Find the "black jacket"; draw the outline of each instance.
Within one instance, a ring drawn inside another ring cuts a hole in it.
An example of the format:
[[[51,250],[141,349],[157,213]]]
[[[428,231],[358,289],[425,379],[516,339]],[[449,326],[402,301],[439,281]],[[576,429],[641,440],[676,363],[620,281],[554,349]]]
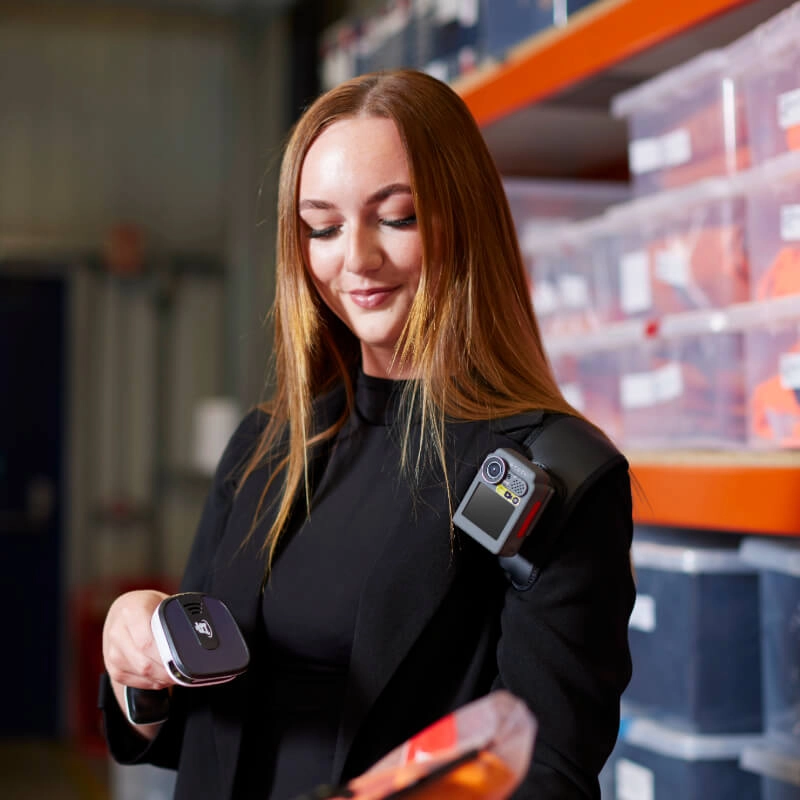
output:
[[[592,480],[565,520],[545,519],[526,542],[526,555],[540,568],[535,584],[525,592],[512,588],[494,557],[468,537],[431,536],[429,515],[443,531],[448,527],[440,509],[447,506],[441,485],[422,486],[419,506],[424,523],[416,526],[388,516],[376,523],[394,527],[367,583],[356,622],[345,706],[338,737],[332,782],[342,782],[364,771],[385,753],[439,717],[500,686],[526,700],[540,724],[532,768],[515,798],[599,798],[597,775],[615,743],[619,721],[619,698],[632,674],[626,628],[635,595],[629,557],[632,532],[630,481],[626,462],[620,457],[613,467]],[[105,723],[111,752],[122,764],[144,761],[179,769],[176,798],[232,798],[248,684],[258,676],[249,673],[229,684],[197,690],[175,689],[170,719],[149,747],[127,725],[113,699],[105,704]],[[257,539],[241,547],[267,476],[260,470],[236,494],[236,468],[250,451],[266,420],[255,411],[246,418],[227,447],[206,505],[182,583],[182,590],[205,591],[226,602],[247,638],[252,640],[260,611],[259,591],[264,571]],[[486,453],[499,446],[520,448],[501,423],[455,423],[458,458],[451,475],[456,501],[461,498]],[[324,418],[336,414],[344,398],[336,391],[317,408]],[[594,434],[586,425],[586,443]]]

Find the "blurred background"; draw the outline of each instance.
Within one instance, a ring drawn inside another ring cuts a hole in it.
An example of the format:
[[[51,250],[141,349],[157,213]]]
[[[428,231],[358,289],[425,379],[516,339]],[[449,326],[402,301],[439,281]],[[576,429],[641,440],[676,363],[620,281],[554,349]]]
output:
[[[318,91],[317,39],[322,28],[346,12],[345,3],[292,0],[111,0],[0,3],[0,547],[0,585],[8,601],[1,673],[7,699],[0,711],[0,797],[104,797],[111,789],[96,709],[100,632],[107,605],[120,591],[137,586],[176,586],[221,443],[241,413],[264,394],[270,348],[265,319],[271,300],[277,170],[284,136],[298,112]]]

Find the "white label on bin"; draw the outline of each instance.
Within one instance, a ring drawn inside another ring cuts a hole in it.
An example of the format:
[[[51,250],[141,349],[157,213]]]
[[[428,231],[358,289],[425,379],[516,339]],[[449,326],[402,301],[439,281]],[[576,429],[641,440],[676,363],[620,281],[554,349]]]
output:
[[[462,27],[473,27],[477,25],[479,14],[479,0],[460,0],[459,4],[458,19]]]
[[[638,175],[668,167],[678,166],[687,163],[691,158],[691,139],[688,129],[680,128],[658,137],[647,137],[634,140],[629,145],[629,163],[632,174]]]
[[[662,137],[663,160],[664,166],[668,167],[681,165],[687,163],[691,158],[691,141],[688,129],[683,128],[677,129]]]
[[[654,775],[652,771],[627,759],[619,758],[615,764],[616,800],[653,800],[655,795],[654,780]]]
[[[644,408],[654,405],[656,401],[654,381],[652,372],[642,372],[623,375],[620,381],[620,400],[623,407],[630,409]]]
[[[800,89],[795,89],[778,95],[778,115],[779,123],[782,129],[787,129],[800,123]]]
[[[460,4],[459,0],[436,0],[435,14],[437,22],[444,24],[458,19],[459,15],[459,8]]]
[[[649,309],[652,304],[652,295],[649,274],[649,263],[647,251],[635,251],[623,255],[619,263],[620,287],[621,296],[620,300],[623,310],[628,313],[635,313]]]
[[[681,396],[684,390],[683,373],[679,364],[675,362],[671,362],[653,371],[653,392],[656,402],[667,402],[675,399]]]
[[[545,280],[545,281],[534,281],[533,302],[537,314],[547,315],[553,313],[558,309],[559,305],[558,293],[553,283]]]
[[[781,236],[784,241],[800,241],[800,205],[796,204],[782,206],[780,210],[780,220]]]
[[[575,309],[586,309],[589,305],[589,289],[588,282],[584,276],[574,275],[564,275],[559,278],[559,293],[563,303],[566,308]]]
[[[648,633],[653,632],[656,628],[656,605],[653,597],[645,594],[637,594],[630,618],[629,623],[629,627]]]
[[[566,383],[560,387],[564,398],[571,406],[579,411],[584,411],[585,402],[583,393],[579,385],[575,383]]]
[[[655,260],[655,273],[657,278],[666,284],[680,288],[688,288],[690,281],[690,266],[691,260],[688,248],[683,242],[675,241],[665,248],[656,253]]]
[[[800,389],[800,353],[782,353],[779,358],[779,367],[780,383],[783,388],[790,390]]]
[[[663,164],[663,151],[661,139],[654,137],[633,140],[629,145],[629,161],[630,169],[633,174],[638,175],[653,171],[661,168]]]

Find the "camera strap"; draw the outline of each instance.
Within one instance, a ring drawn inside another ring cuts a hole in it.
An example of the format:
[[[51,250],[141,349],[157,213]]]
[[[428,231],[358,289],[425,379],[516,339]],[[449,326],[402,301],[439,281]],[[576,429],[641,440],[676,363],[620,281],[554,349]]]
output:
[[[550,533],[554,533],[562,526],[584,494],[602,477],[615,467],[627,463],[625,457],[600,430],[583,419],[565,414],[532,414],[517,415],[504,422],[511,424],[504,432],[518,443],[531,461],[542,468],[552,477],[557,488],[558,501],[543,519]],[[519,553],[510,557],[499,556],[499,561],[515,588],[525,590],[534,584],[540,567]]]

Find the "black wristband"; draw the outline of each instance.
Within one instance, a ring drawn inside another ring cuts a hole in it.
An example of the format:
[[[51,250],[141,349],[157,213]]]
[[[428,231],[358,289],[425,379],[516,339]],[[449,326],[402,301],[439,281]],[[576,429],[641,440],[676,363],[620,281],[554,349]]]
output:
[[[126,714],[130,722],[137,725],[153,724],[162,723],[168,718],[170,707],[170,694],[169,689],[149,690],[125,686],[125,695]]]

